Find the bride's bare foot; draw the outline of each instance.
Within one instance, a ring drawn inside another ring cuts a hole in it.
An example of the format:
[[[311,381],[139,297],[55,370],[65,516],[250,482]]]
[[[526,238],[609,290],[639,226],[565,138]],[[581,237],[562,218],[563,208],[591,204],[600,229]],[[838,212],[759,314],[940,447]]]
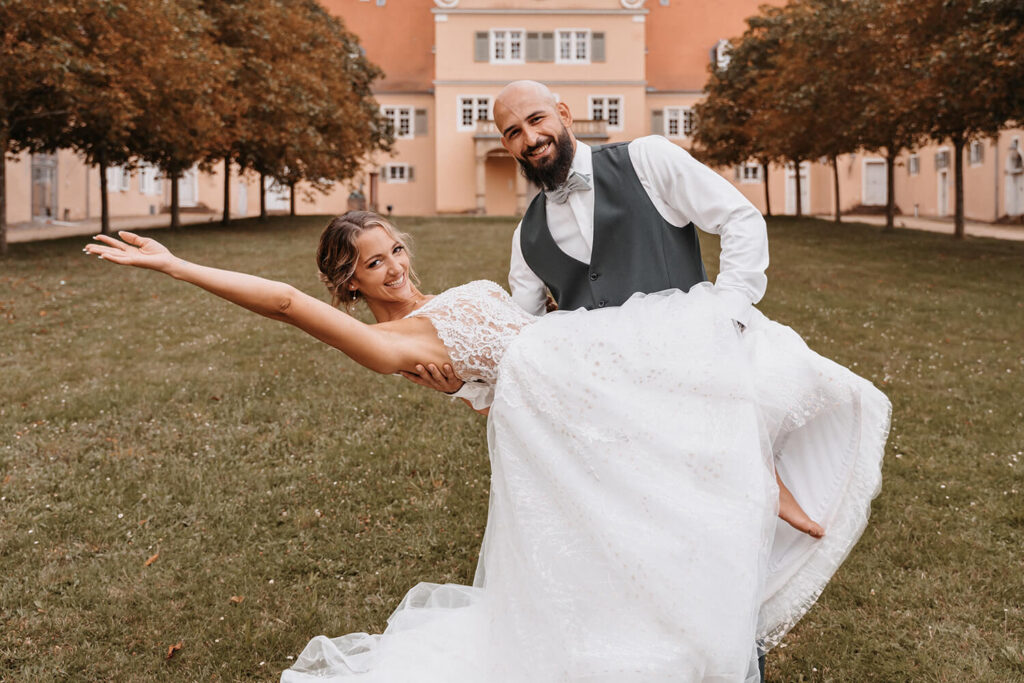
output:
[[[808,516],[788,489],[776,475],[779,488],[779,511],[778,516],[794,528],[815,538],[822,538],[825,532],[823,527]]]

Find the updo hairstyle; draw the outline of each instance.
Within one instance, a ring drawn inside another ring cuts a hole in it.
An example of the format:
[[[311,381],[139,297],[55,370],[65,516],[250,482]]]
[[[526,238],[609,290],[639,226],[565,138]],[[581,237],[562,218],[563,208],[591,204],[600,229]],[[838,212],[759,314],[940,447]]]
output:
[[[332,305],[337,306],[342,303],[348,311],[363,297],[358,290],[350,290],[347,285],[354,275],[359,257],[356,241],[364,231],[379,227],[385,230],[390,237],[404,246],[411,257],[410,237],[397,229],[385,218],[373,212],[367,211],[349,211],[331,221],[322,232],[316,256],[320,279],[326,286],[332,297]],[[413,284],[418,285],[418,279],[410,265],[408,276]]]

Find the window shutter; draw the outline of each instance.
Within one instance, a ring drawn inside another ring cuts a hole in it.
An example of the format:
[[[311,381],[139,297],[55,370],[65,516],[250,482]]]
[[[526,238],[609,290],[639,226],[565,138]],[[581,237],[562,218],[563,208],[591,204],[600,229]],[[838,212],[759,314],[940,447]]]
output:
[[[656,109],[651,111],[651,134],[662,135],[665,134],[664,111],[663,109]]]
[[[540,34],[540,57],[538,61],[545,62],[555,62],[555,39],[554,32],[544,32]]]
[[[489,61],[489,36],[488,32],[475,32],[475,44],[474,61],[479,62],[485,62]]]
[[[592,42],[591,46],[592,50],[592,62],[605,62],[605,36],[604,32],[596,32],[592,34]]]
[[[121,167],[121,185],[120,190],[126,192],[130,190],[131,174],[127,167]]]
[[[415,109],[415,119],[414,134],[417,136],[425,136],[429,134],[428,128],[427,109]]]
[[[407,179],[411,183],[414,179],[414,167],[412,166],[408,166],[406,171]]]
[[[387,183],[389,182],[388,178],[387,167],[381,167],[378,169],[378,173],[381,183]]]
[[[526,37],[526,43],[525,60],[528,62],[536,62],[541,60],[541,39],[540,32],[533,32],[527,32]]]
[[[743,167],[739,165],[735,167],[735,180],[739,181],[742,179]]]

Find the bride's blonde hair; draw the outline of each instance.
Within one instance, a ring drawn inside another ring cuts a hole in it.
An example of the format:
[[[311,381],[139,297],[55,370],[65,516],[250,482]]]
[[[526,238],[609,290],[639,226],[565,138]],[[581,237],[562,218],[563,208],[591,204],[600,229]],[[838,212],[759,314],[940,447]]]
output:
[[[401,244],[411,256],[410,238],[407,234],[400,231],[386,219],[378,214],[368,211],[349,211],[331,221],[322,232],[316,256],[320,279],[326,286],[332,297],[332,305],[337,306],[343,304],[348,311],[363,297],[358,290],[347,289],[347,285],[354,275],[359,256],[355,241],[364,231],[377,227],[384,229],[390,237]],[[409,276],[412,283],[418,286],[419,282],[410,264]]]

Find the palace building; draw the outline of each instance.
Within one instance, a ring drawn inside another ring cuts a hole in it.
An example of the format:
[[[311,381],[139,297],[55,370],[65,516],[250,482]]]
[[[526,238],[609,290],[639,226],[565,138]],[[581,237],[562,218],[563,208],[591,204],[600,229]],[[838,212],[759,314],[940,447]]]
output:
[[[351,193],[359,192],[380,211],[403,215],[459,214],[520,215],[534,194],[501,144],[492,120],[493,99],[505,84],[516,79],[542,80],[574,112],[576,137],[591,145],[657,134],[689,148],[694,124],[692,106],[702,98],[710,64],[728,59],[728,41],[742,34],[746,17],[756,13],[763,0],[320,0],[360,38],[368,58],[382,68],[386,76],[375,84],[375,96],[395,131],[394,153],[370,158],[362,174],[325,195],[296,196],[299,213],[341,214],[349,205]],[[8,222],[79,220],[99,215],[99,171],[86,166],[74,153],[63,151],[55,155],[23,155],[8,164]],[[965,151],[965,214],[968,219],[987,221],[1024,214],[1024,166],[1021,155],[1022,129],[1004,131],[997,139],[974,142]],[[952,145],[932,145],[902,156],[895,172],[896,205],[903,214],[927,216],[951,216],[954,207]],[[110,208],[115,217],[165,212],[171,192],[154,168],[143,167],[130,172],[114,167],[108,174]],[[841,203],[844,209],[885,206],[885,163],[880,154],[850,154],[839,159]],[[832,168],[824,163],[804,163],[801,169],[802,208],[806,214],[829,214],[834,208]],[[181,181],[181,206],[220,212],[223,208],[223,169],[210,174],[191,170]],[[772,213],[796,213],[795,168],[771,168],[769,185]],[[765,191],[759,165],[718,170],[764,211]],[[231,189],[232,216],[251,216],[259,212],[258,180],[236,176]],[[268,209],[287,210],[288,189],[270,186]]]

